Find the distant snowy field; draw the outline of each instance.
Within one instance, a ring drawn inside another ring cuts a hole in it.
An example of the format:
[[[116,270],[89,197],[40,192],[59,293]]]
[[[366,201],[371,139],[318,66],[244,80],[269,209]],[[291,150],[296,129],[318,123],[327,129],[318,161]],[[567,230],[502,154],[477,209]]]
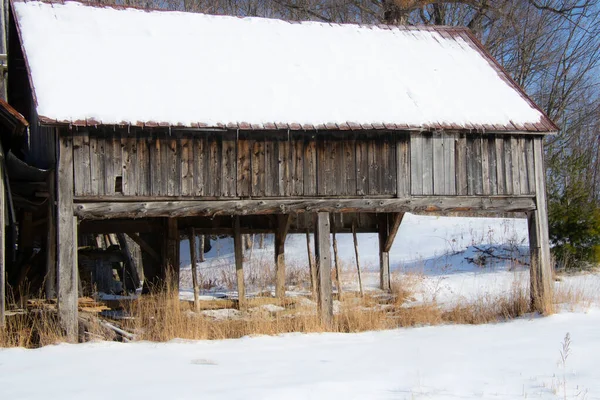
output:
[[[275,337],[246,337],[234,340],[155,343],[101,343],[50,346],[36,350],[10,349],[0,350],[0,399],[104,399],[111,397],[134,399],[498,399],[537,398],[600,399],[600,304],[600,276],[594,273],[562,277],[555,285],[557,291],[578,293],[584,301],[576,307],[562,307],[559,314],[544,318],[531,315],[514,321],[475,326],[457,325],[411,328],[355,334],[288,334]],[[510,219],[424,217],[407,214],[391,252],[391,264],[395,281],[412,281],[415,294],[413,303],[435,301],[443,305],[502,294],[514,288],[528,286],[528,271],[522,264],[528,262],[527,232],[525,220]],[[198,268],[203,279],[221,283],[202,292],[208,298],[235,295],[235,287],[226,287],[228,274],[234,274],[230,239],[220,239]],[[271,287],[256,278],[257,273],[273,273],[273,250],[271,240],[267,237],[265,249],[258,249],[257,239],[245,267],[251,294]],[[376,290],[378,279],[377,236],[362,233],[359,237],[361,263],[366,271],[364,280],[368,290]],[[344,270],[343,289],[356,289],[354,252],[351,235],[339,235],[339,248]],[[286,242],[286,257],[290,270],[307,270],[306,241],[304,235],[291,235]],[[190,270],[187,245],[185,241],[182,245],[181,297],[190,298]],[[479,249],[491,249],[502,258],[488,259],[485,268],[471,263],[466,259],[481,256]],[[567,331],[571,337],[570,352],[565,364],[559,363],[561,346]],[[308,293],[308,287],[300,283],[289,285],[290,295]],[[515,257],[518,261],[502,260],[507,256]]]

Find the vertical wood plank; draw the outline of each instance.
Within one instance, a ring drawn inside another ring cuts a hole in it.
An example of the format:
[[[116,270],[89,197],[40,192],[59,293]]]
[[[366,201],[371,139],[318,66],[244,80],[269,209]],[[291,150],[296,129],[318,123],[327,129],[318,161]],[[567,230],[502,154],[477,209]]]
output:
[[[5,325],[6,295],[5,291],[6,283],[5,250],[6,237],[5,232],[5,214],[6,216],[5,184],[4,163],[5,165],[4,152],[0,142],[0,329],[4,329]],[[50,229],[54,226],[49,222]],[[52,194],[49,199],[53,199]]]
[[[174,135],[169,135],[167,138],[167,162],[168,170],[167,191],[167,196],[180,196],[181,178],[181,160],[179,156],[179,138]]]
[[[496,140],[494,136],[490,136],[489,139],[485,139],[488,143],[488,152],[489,172],[489,176],[490,194],[495,195],[499,194],[498,191],[497,166],[496,151]]]
[[[333,319],[332,284],[331,275],[331,251],[330,228],[329,213],[321,212],[316,214],[315,227],[315,247],[318,291],[317,292],[318,308],[321,321],[326,327],[331,326]]]
[[[238,295],[238,308],[242,310],[246,308],[245,284],[244,280],[243,261],[243,257],[242,238],[240,228],[240,217],[235,215],[234,220],[234,250],[236,271],[236,275]]]
[[[208,168],[205,173],[206,185],[206,191],[205,195],[216,197],[221,197],[221,191],[222,167],[221,163],[222,159],[221,155],[222,149],[222,145],[219,135],[210,133],[212,134],[207,135],[208,157]]]
[[[285,196],[289,196],[291,194],[290,173],[290,144],[286,137],[282,140],[277,141],[278,151],[277,167],[278,169],[277,195],[281,197]]]
[[[525,137],[519,137],[518,140],[519,162],[519,178],[520,182],[521,194],[526,194],[530,193],[529,186],[529,182],[527,174],[528,170],[527,165],[526,152]]]
[[[455,195],[456,191],[455,150],[455,143],[456,135],[454,134],[444,133],[444,179],[445,183],[444,192],[447,195]]]
[[[382,194],[383,190],[383,185],[379,162],[383,158],[381,142],[375,138],[370,138],[368,141],[367,152],[368,150],[368,163],[369,167],[368,180],[368,193],[371,195],[375,195]]]
[[[304,164],[303,168],[304,172],[304,196],[313,196],[317,195],[317,152],[316,137],[313,135],[307,135],[305,140],[304,157]]]
[[[389,252],[385,250],[385,245],[388,239],[389,225],[388,214],[381,214],[378,219],[378,231],[379,245],[380,267],[380,289],[386,291],[390,291],[390,275],[389,256]]]
[[[73,152],[74,164],[78,166],[74,173],[74,190],[75,196],[81,196],[85,195],[84,184],[85,181],[89,181],[89,163],[87,166],[84,164],[83,149],[83,139],[81,134],[76,133],[72,135],[73,145]]]
[[[180,144],[181,144],[181,149],[180,153],[181,157],[181,196],[193,196],[193,176],[194,168],[192,159],[193,155],[192,141],[189,136],[182,136]]]
[[[292,189],[291,194],[294,196],[302,196],[304,193],[304,173],[303,169],[304,161],[303,163],[304,155],[304,140],[300,133],[300,135],[291,135],[291,146],[292,168],[292,175],[291,179],[292,185]]]
[[[441,195],[445,194],[446,188],[445,174],[444,170],[445,166],[444,159],[445,150],[444,147],[445,143],[442,134],[439,132],[435,132],[432,137],[433,167],[433,195]]]
[[[513,136],[510,139],[512,162],[511,166],[512,168],[512,172],[513,194],[516,195],[521,195],[520,167],[521,169],[520,162],[520,155],[518,142],[518,138]]]
[[[195,228],[190,228],[188,232],[190,255],[192,278],[193,289],[194,303],[194,308],[196,312],[200,311],[199,294],[200,290],[199,290],[197,270],[196,237]],[[203,248],[200,248],[200,252],[203,252]]]
[[[208,158],[206,153],[207,149],[206,142],[206,135],[193,135],[194,143],[194,196],[201,196],[205,195],[205,189],[206,175],[208,166],[207,162]]]
[[[422,133],[422,141],[423,145],[422,150],[423,151],[421,161],[423,164],[423,174],[422,178],[423,182],[423,195],[433,195],[433,137],[431,133]]]
[[[468,160],[467,140],[465,134],[460,134],[455,142],[455,156],[456,186],[456,193],[459,195],[468,195],[468,165],[467,158]]]
[[[285,256],[285,242],[290,224],[291,220],[291,215],[277,215],[277,230],[275,234],[274,251],[276,272],[276,297],[282,300],[285,296],[285,291],[286,287],[285,284],[286,273]]]
[[[265,162],[265,145],[264,138],[257,136],[252,145],[252,159],[251,163],[252,171],[252,196],[266,196],[265,174],[266,165]]]
[[[396,142],[396,149],[397,153],[396,157],[397,163],[396,169],[397,183],[397,197],[402,198],[407,197],[410,192],[410,186],[409,147],[409,143],[406,137],[402,136],[399,136]]]
[[[369,174],[368,151],[368,142],[361,138],[362,139],[357,139],[355,143],[356,147],[355,151],[356,159],[356,175],[357,191],[357,195],[361,196],[369,193],[368,172]]]
[[[504,146],[503,150],[504,162],[504,169],[505,185],[506,194],[514,194],[513,175],[513,168],[511,138],[506,136],[503,141]]]
[[[505,164],[504,143],[503,137],[499,136],[495,138],[496,171],[497,175],[497,194],[502,195],[507,193],[506,190]]]
[[[342,141],[343,145],[343,161],[344,163],[343,168],[345,176],[345,191],[340,194],[346,195],[353,196],[357,194],[356,183],[356,164],[355,141],[354,137],[349,135],[347,140]]]
[[[536,210],[528,214],[528,220],[531,260],[530,274],[532,307],[537,311],[543,313],[547,313],[551,312],[552,304],[552,268],[549,243],[548,222],[546,193],[544,157],[543,148],[542,137],[535,137],[534,142],[533,154],[534,156],[535,174]]]
[[[115,177],[114,162],[113,139],[113,134],[107,131],[104,136],[104,166],[105,164],[104,173],[104,187],[106,195],[115,195]],[[78,165],[77,163],[74,165]]]
[[[422,157],[423,153],[423,137],[419,134],[410,135],[410,148],[411,154],[410,158],[411,176],[411,195],[423,195],[423,161]]]
[[[221,195],[227,197],[235,196],[237,191],[236,186],[236,180],[237,174],[235,170],[236,155],[235,154],[235,138],[232,134],[228,133],[222,135],[221,172]]]
[[[77,342],[78,324],[77,316],[78,310],[78,298],[77,239],[76,224],[73,214],[73,151],[71,138],[66,136],[58,137],[58,166],[56,171],[57,193],[57,236],[58,260],[57,264],[58,314],[61,325],[65,331],[69,342]]]
[[[490,179],[490,173],[488,141],[488,137],[484,135],[480,136],[481,148],[481,159],[482,183],[482,194],[487,195],[491,194]]]
[[[248,197],[252,191],[250,189],[251,185],[251,177],[250,162],[251,156],[250,151],[250,140],[243,138],[237,141],[237,195],[241,197]]]
[[[535,178],[534,148],[533,144],[535,139],[527,138],[525,143],[526,163],[527,174],[528,182],[528,194],[535,194],[536,189]]]
[[[81,174],[77,174],[84,180],[81,183],[81,195],[87,196],[92,194],[91,185],[91,172],[90,149],[90,139],[88,130],[81,132],[81,145],[82,147],[80,151],[81,161],[81,167],[82,171]]]

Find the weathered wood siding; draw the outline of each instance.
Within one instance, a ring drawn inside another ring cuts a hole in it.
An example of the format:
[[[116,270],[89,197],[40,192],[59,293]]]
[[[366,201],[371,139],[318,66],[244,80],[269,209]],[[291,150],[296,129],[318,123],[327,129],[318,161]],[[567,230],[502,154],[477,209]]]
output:
[[[407,168],[408,134],[396,133],[375,133],[371,134],[348,132],[309,133],[305,132],[193,132],[151,133],[142,130],[125,132],[106,130],[81,131],[68,133],[73,136],[75,175],[75,197],[133,196],[142,197],[193,197],[222,198],[360,196],[396,196],[398,181],[406,193],[408,170],[402,171],[400,179],[397,174],[397,142],[401,142],[401,168]]]
[[[487,135],[472,135],[452,133],[423,133],[410,136],[411,194],[419,196],[436,195],[484,196],[493,195],[535,195],[535,173],[533,153],[533,136]]]
[[[361,196],[405,197],[410,196],[447,196],[530,195],[535,194],[533,136],[479,135],[452,133],[422,133],[304,132],[293,131],[261,132],[157,132],[133,129],[129,131],[97,130],[72,131],[75,169],[74,196],[89,198],[111,197],[176,198],[255,198]]]

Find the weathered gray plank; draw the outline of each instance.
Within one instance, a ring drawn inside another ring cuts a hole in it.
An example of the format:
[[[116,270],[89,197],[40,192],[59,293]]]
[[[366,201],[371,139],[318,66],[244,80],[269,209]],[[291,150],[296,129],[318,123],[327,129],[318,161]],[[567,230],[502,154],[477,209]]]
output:
[[[396,142],[397,158],[397,197],[405,197],[409,195],[410,191],[410,167],[409,162],[410,158],[409,149],[409,142],[407,137],[399,137]]]
[[[496,150],[496,141],[494,136],[485,139],[488,143],[489,180],[490,190],[489,194],[494,195],[498,195],[497,169]]]
[[[504,147],[503,151],[504,159],[504,168],[505,186],[506,194],[514,194],[513,175],[513,161],[511,141],[511,137],[504,137]]]
[[[231,134],[226,134],[222,136],[221,171],[222,174],[221,179],[221,196],[230,197],[236,196],[237,189],[236,187],[237,175],[236,168],[235,137]]]
[[[307,196],[317,195],[317,150],[315,137],[307,135],[304,150],[304,164],[303,168],[304,174],[304,195]]]
[[[526,164],[527,175],[528,181],[528,194],[535,194],[536,187],[535,180],[535,174],[534,151],[534,139],[528,137],[525,142]]]
[[[369,175],[368,143],[368,141],[361,139],[357,139],[355,143],[356,149],[355,148],[356,162],[356,173],[357,195],[365,195],[369,193],[369,183],[368,179]]]
[[[445,212],[458,211],[503,212],[520,212],[529,211],[535,208],[533,197],[484,197],[462,196],[429,196],[404,199],[393,198],[389,199],[339,198],[324,199],[320,198],[284,199],[231,200],[221,201],[208,200],[204,201],[174,201],[94,202],[78,203],[75,207],[75,214],[86,219],[162,217],[233,215],[316,212],[334,212],[338,213],[357,212]]]
[[[252,144],[252,159],[251,163],[252,171],[252,196],[266,196],[266,190],[265,179],[266,175],[265,152],[265,143],[263,138],[257,137]]]
[[[497,177],[497,193],[500,195],[507,194],[506,187],[505,164],[504,143],[504,139],[501,137],[496,137],[495,140],[496,171]]]
[[[206,175],[208,172],[208,162],[206,140],[206,135],[194,135],[194,184],[194,194],[197,196],[201,196],[205,194],[206,179]]]
[[[251,178],[250,161],[251,159],[250,140],[244,138],[237,141],[237,195],[241,197],[246,197],[250,195],[251,191]]]
[[[318,295],[317,295],[319,315],[322,323],[326,326],[330,326],[333,321],[332,281],[331,278],[331,254],[330,228],[329,213],[317,213],[315,224],[315,252],[316,258]]]
[[[482,182],[482,194],[488,195],[491,194],[490,179],[490,174],[489,153],[488,144],[489,142],[487,136],[481,136],[480,140],[481,144],[481,160]]]
[[[167,147],[168,145],[167,158],[168,177],[167,182],[167,196],[179,196],[181,191],[181,162],[179,144],[179,138],[175,135],[167,137]],[[219,171],[218,169],[213,171]]]
[[[520,154],[518,142],[518,138],[514,136],[510,138],[511,154],[512,181],[513,193],[515,195],[521,195],[520,174]]]
[[[194,177],[193,176],[194,172],[193,149],[193,143],[192,139],[188,136],[183,136],[181,139],[181,191],[180,196],[192,196],[193,194]]]
[[[528,176],[527,175],[528,170],[527,167],[526,153],[525,140],[527,140],[523,137],[519,137],[518,140],[519,162],[519,178],[520,182],[521,194],[526,194],[530,193]]]
[[[411,195],[424,195],[423,188],[423,137],[419,134],[410,135],[410,150],[411,154],[410,158],[411,174]]]
[[[59,152],[58,157],[58,165],[56,173],[57,191],[57,234],[58,252],[57,267],[58,313],[61,325],[66,333],[68,341],[77,342],[78,326],[78,293],[77,242],[76,220],[73,216],[73,151],[71,138],[63,136],[58,139]]]
[[[431,195],[434,193],[433,182],[433,141],[433,137],[431,133],[422,133],[422,156],[421,161],[423,165],[423,172],[422,176],[423,184],[423,195]]]
[[[357,192],[356,187],[356,162],[355,141],[354,137],[349,137],[348,139],[343,141],[343,169],[345,177],[344,188],[346,189],[340,194],[347,195],[356,195]]]
[[[455,146],[456,134],[446,133],[443,135],[444,151],[444,194],[449,195],[456,194],[456,179],[455,156]]]
[[[446,194],[446,188],[444,156],[445,153],[444,148],[444,138],[441,132],[435,132],[432,137],[433,159],[433,194],[437,195],[441,195]]]
[[[534,156],[535,174],[536,210],[528,214],[529,238],[530,244],[531,262],[530,275],[532,304],[535,310],[542,313],[547,313],[551,312],[552,304],[552,268],[549,243],[548,222],[546,197],[544,156],[542,138],[534,138]]]
[[[304,158],[304,138],[300,135],[293,135],[291,138],[291,155],[292,159],[291,184],[292,182],[291,193],[294,196],[302,196],[304,193],[304,170],[303,172],[304,164],[303,160]]]
[[[456,146],[455,151],[456,159],[455,163],[456,177],[456,193],[459,195],[468,195],[468,171],[467,173],[468,165],[467,161],[468,155],[468,151],[467,140],[464,134],[461,134],[457,139],[455,146]]]
[[[222,165],[221,166],[222,159],[221,154],[222,150],[222,146],[220,142],[220,136],[216,134],[209,134],[207,137],[208,163],[208,168],[205,174],[206,194],[207,196],[220,197],[221,193]]]
[[[278,196],[289,196],[291,191],[290,176],[290,144],[286,137],[286,139],[277,141],[277,164],[278,173],[277,192]]]

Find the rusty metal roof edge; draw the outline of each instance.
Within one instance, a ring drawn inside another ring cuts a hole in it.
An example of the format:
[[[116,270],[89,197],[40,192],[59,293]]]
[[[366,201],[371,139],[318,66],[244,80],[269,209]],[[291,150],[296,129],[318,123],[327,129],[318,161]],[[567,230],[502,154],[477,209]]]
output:
[[[29,126],[29,122],[25,119],[23,115],[20,113],[8,103],[0,98],[0,107],[5,110],[6,110],[9,115],[24,128],[28,127]]]

